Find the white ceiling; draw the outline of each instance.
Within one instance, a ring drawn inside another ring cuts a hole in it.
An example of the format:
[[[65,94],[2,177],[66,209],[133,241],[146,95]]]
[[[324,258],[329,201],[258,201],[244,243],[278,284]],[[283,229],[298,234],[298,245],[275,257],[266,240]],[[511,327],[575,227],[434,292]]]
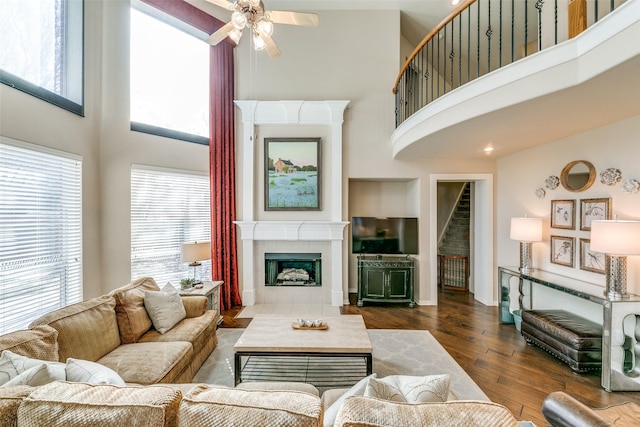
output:
[[[499,157],[537,145],[544,144],[577,133],[640,114],[640,86],[636,83],[640,70],[640,56],[636,56],[623,63],[578,86],[551,94],[505,109],[491,112],[440,131],[427,137],[415,140],[399,157],[461,157],[478,157],[486,155],[482,150],[488,142],[496,148],[492,156]],[[263,0],[267,10],[284,10],[312,12],[326,10],[378,10],[399,10],[401,14],[401,31],[411,44],[417,45],[427,33],[451,13],[457,6],[452,6],[450,0]],[[186,0],[221,20],[229,20],[230,13],[203,0]],[[513,128],[519,129],[519,138],[513,139]],[[429,143],[437,139],[437,144]]]

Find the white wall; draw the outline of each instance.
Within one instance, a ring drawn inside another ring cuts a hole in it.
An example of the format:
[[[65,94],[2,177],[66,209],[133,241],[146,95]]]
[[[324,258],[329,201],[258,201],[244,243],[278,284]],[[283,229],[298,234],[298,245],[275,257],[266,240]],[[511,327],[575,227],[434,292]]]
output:
[[[200,145],[129,131],[129,0],[96,0],[86,2],[85,41],[86,117],[82,118],[0,84],[0,135],[67,151],[83,156],[84,279],[85,297],[94,297],[130,281],[130,167],[133,163],[203,172],[208,170],[208,148]],[[390,136],[394,128],[394,97],[391,90],[397,74],[400,54],[400,17],[397,11],[370,11],[365,22],[360,12],[344,11],[336,12],[322,11],[318,28],[309,28],[278,25],[274,37],[283,53],[280,58],[272,60],[264,53],[252,52],[249,38],[245,37],[236,51],[236,99],[279,100],[284,99],[317,100],[341,99],[351,101],[345,114],[343,160],[343,219],[349,219],[349,178],[366,179],[397,179],[413,182],[406,196],[417,213],[424,216],[430,209],[428,177],[432,173],[493,173],[494,161],[490,158],[475,160],[438,159],[420,160],[392,160]],[[420,221],[420,254],[416,294],[430,295],[435,283],[429,283],[429,238],[429,223]],[[282,127],[258,129],[259,147],[264,136],[324,136],[320,130],[311,135],[299,133],[300,129]],[[258,218],[281,219],[285,214],[260,212]],[[256,152],[256,177],[260,180],[263,163]],[[242,185],[243,170],[237,168],[238,188]],[[237,141],[242,141],[242,125],[237,123]],[[345,270],[344,289],[352,288]],[[349,256],[346,239],[344,243],[345,265]],[[255,200],[258,213],[262,210],[262,200]],[[243,147],[237,146],[237,159],[241,158]],[[329,201],[332,195],[324,192],[323,197]],[[323,219],[325,211],[316,214]]]
[[[501,158],[497,162],[497,196],[496,233],[498,265],[517,266],[519,262],[519,243],[509,239],[510,218],[525,215],[543,218],[543,242],[533,243],[534,265],[539,268],[562,275],[602,285],[604,291],[605,275],[580,270],[577,255],[574,268],[557,265],[550,262],[549,235],[555,235],[575,237],[577,246],[580,238],[589,238],[589,232],[580,230],[580,199],[611,197],[613,212],[620,219],[640,219],[640,193],[630,195],[622,192],[620,185],[608,186],[601,183],[599,174],[605,169],[613,167],[621,170],[624,179],[640,179],[640,115],[626,120]],[[551,175],[559,176],[564,166],[572,160],[588,160],[595,166],[597,173],[596,181],[590,189],[579,193],[569,192],[561,186],[554,190],[546,189],[546,197],[538,199],[533,192],[539,187],[545,188],[545,179]],[[549,228],[551,200],[576,200],[576,230]],[[640,257],[628,257],[628,290],[632,293],[640,293]],[[549,297],[545,303],[551,304],[555,302],[561,305],[568,300],[570,304],[578,304],[572,299]]]

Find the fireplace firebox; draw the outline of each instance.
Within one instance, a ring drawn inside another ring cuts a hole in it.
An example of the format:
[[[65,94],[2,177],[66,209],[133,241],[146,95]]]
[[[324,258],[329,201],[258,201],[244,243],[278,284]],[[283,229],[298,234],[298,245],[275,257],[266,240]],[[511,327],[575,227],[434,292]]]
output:
[[[321,253],[265,253],[265,282],[266,286],[321,286]]]

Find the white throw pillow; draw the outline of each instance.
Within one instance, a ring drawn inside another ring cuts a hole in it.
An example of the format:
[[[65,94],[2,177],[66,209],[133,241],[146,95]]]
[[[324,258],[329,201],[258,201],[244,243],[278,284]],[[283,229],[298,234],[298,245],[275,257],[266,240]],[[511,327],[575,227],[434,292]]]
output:
[[[347,397],[354,396],[363,396],[368,382],[371,378],[376,378],[376,374],[374,372],[373,374],[364,378],[354,385],[325,410],[324,415],[324,427],[332,427],[334,424],[338,413],[344,401]]]
[[[66,380],[73,382],[81,382],[93,384],[108,384],[120,386],[124,386],[126,385],[123,379],[113,370],[103,365],[98,363],[80,359],[68,358],[65,369],[66,369]]]
[[[4,384],[26,371],[42,364],[48,364],[57,365],[64,368],[64,363],[46,361],[31,358],[14,353],[8,350],[3,350],[0,355],[0,385]]]
[[[407,401],[400,389],[392,385],[379,380],[374,379],[370,379],[366,386],[364,396],[369,397],[374,397],[385,400],[389,401],[398,402],[407,402]]]
[[[145,307],[150,317],[155,328],[159,333],[164,334],[180,321],[186,317],[186,312],[180,296],[177,291],[169,282],[161,291],[145,291],[144,302]]]
[[[2,385],[2,387],[10,387],[24,385],[35,387],[50,383],[56,381],[60,381],[65,380],[65,372],[62,364],[59,365],[46,363],[41,363],[21,373]]]
[[[376,381],[384,384],[389,387],[375,384],[371,384],[371,390],[367,386],[366,396],[378,397],[386,400],[401,401],[398,396],[392,395],[396,391],[400,392],[406,402],[411,403],[436,402],[446,402],[449,395],[450,376],[447,373],[442,375],[433,375],[421,377],[413,376],[394,375],[385,377]],[[391,394],[393,398],[387,398]]]

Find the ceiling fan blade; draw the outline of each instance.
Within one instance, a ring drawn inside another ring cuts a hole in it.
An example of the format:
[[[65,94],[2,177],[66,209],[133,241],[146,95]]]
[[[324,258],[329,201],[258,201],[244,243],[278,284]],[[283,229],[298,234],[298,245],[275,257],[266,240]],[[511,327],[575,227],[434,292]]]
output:
[[[222,27],[211,35],[206,41],[208,44],[215,46],[227,37],[230,31],[231,31],[235,28],[232,22],[229,22]]]
[[[318,26],[319,22],[317,14],[311,13],[306,13],[287,11],[282,11],[275,10],[266,12],[270,19],[273,23],[293,25],[306,26]]]
[[[281,52],[275,43],[275,42],[271,37],[263,36],[265,35],[260,35],[260,36],[265,43],[265,49],[271,58],[276,58],[280,56]]]
[[[228,10],[232,10],[233,8],[233,2],[226,0],[207,0],[208,2],[220,7]]]

